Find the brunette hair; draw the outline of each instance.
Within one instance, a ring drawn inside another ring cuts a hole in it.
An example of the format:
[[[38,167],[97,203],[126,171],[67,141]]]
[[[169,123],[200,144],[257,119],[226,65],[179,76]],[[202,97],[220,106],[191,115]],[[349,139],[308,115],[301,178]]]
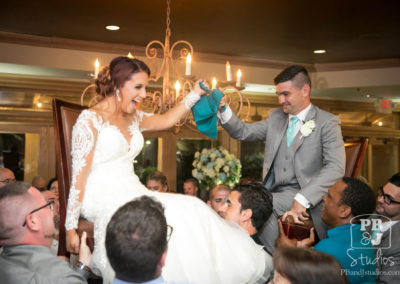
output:
[[[277,272],[287,279],[293,284],[345,284],[349,283],[340,263],[332,256],[322,252],[309,249],[310,248],[286,247],[284,248],[279,248],[274,252],[273,262],[275,271]]]
[[[137,59],[133,59],[126,57],[117,57],[112,60],[110,64],[102,69],[99,73],[97,79],[95,80],[96,92],[97,93],[104,97],[114,92],[118,88],[122,87],[125,82],[130,79],[133,74],[140,72],[146,72],[150,77],[150,70],[148,66],[142,61]]]
[[[163,186],[167,186],[167,178],[162,172],[158,171],[155,171],[151,173],[147,176],[146,182],[152,180],[160,182]]]

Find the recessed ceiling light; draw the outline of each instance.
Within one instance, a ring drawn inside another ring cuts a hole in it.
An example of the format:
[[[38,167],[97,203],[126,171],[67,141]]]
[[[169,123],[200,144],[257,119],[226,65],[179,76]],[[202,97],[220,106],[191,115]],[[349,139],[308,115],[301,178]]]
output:
[[[107,31],[108,30],[115,31],[120,29],[120,27],[116,25],[110,25],[106,26]]]
[[[321,54],[326,53],[326,50],[321,49],[319,50],[314,50],[313,53],[317,54]]]

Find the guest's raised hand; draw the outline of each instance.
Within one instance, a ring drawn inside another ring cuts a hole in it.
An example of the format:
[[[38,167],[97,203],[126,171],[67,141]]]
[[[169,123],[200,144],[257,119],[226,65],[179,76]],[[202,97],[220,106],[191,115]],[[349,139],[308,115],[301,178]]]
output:
[[[314,244],[315,240],[315,232],[314,227],[310,229],[310,237],[297,242],[297,247],[310,247]]]
[[[76,231],[77,230],[73,229],[66,232],[66,243],[67,251],[71,253],[78,254],[79,252],[79,247],[80,243],[79,236]]]
[[[85,231],[82,233],[79,251],[79,261],[88,266],[90,265],[92,254],[88,245],[87,244],[86,240],[87,238],[87,234]]]
[[[280,219],[278,219],[278,226],[280,235],[277,240],[276,243],[276,247],[296,247],[297,243],[297,240],[295,239],[289,239],[285,234],[283,228],[282,223]]]

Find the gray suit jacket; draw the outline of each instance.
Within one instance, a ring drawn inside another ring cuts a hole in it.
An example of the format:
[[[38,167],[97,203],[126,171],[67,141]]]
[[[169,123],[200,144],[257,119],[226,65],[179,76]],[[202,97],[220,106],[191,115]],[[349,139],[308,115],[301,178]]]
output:
[[[398,222],[382,235],[381,243],[375,247],[376,251],[377,263],[377,283],[400,283],[400,244],[399,240],[400,236],[400,222]],[[389,234],[392,236],[389,239]]]
[[[5,284],[28,283],[34,284],[65,283],[87,283],[86,279],[89,275],[89,273],[82,270],[53,255],[50,249],[46,247],[37,245],[19,245],[15,246],[5,247],[0,256],[0,282]]]
[[[309,136],[303,138],[299,130],[293,142],[295,149],[294,166],[296,175],[300,188],[299,192],[310,201],[313,207],[317,206],[332,185],[338,180],[343,177],[345,169],[345,150],[341,131],[339,118],[312,105],[306,117],[305,121],[314,120],[315,127]],[[281,108],[270,111],[268,119],[252,124],[243,123],[239,118],[234,115],[228,122],[222,125],[227,132],[235,139],[249,141],[266,141],[264,164],[263,165],[263,177],[267,177],[266,186],[268,189],[274,183],[273,164],[275,159],[280,159],[283,157],[277,157],[278,150],[282,140],[286,132],[288,124],[288,116]]]

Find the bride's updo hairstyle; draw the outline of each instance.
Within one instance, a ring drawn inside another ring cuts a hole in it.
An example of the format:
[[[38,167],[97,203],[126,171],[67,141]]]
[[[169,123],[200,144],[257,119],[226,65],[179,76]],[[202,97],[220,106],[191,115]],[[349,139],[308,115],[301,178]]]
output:
[[[130,80],[131,76],[136,73],[141,72],[146,72],[150,77],[150,70],[148,66],[142,61],[137,59],[133,59],[126,57],[115,57],[111,62],[109,66],[105,67],[100,71],[96,80],[95,81],[96,89],[96,93],[97,93],[104,97],[114,93],[115,90],[123,86],[126,81]]]

